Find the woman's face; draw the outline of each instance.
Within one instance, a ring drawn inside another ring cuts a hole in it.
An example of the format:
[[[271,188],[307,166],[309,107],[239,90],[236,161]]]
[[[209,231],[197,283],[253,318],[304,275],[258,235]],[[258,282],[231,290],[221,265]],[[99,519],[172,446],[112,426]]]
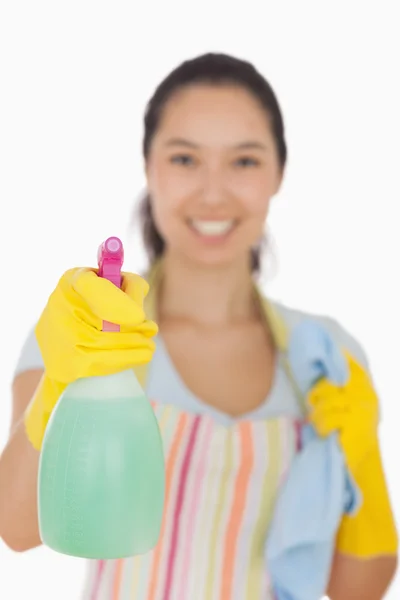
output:
[[[250,93],[239,87],[196,85],[177,92],[165,106],[160,124],[150,148],[146,170],[155,223],[166,243],[167,252],[183,255],[187,259],[211,266],[218,266],[248,258],[250,250],[261,238],[271,198],[278,192],[282,176],[275,143],[265,111]]]

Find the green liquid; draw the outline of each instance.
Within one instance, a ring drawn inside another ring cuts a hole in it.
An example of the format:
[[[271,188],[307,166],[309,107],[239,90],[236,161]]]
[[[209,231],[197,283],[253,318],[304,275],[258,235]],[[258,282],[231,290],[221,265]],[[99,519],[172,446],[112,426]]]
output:
[[[54,410],[47,428],[41,454],[38,491],[39,523],[42,540],[47,546],[61,553],[80,557],[105,559],[126,557],[147,553],[157,544],[160,532],[164,503],[164,491],[165,483],[163,449],[157,422],[151,406],[144,395],[133,397],[115,397],[107,399],[69,397],[66,391]]]

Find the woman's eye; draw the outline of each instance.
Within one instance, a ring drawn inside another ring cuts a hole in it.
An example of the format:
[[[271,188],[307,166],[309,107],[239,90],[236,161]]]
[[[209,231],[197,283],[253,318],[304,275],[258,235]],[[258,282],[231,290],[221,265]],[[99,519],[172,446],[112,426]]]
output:
[[[253,158],[249,157],[240,157],[235,163],[236,165],[240,167],[254,167],[259,165],[259,161]]]
[[[189,155],[181,154],[183,155],[176,155],[172,157],[171,158],[171,162],[174,164],[185,166],[190,166],[194,164],[194,158]]]

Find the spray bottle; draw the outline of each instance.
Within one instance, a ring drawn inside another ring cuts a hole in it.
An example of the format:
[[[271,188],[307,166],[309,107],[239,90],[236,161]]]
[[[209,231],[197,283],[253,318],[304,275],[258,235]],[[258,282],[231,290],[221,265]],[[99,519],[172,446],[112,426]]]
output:
[[[70,384],[60,398],[48,422],[41,450],[38,479],[38,506],[40,535],[43,543],[55,551],[72,556],[96,559],[115,559],[147,553],[157,544],[160,532],[164,502],[165,479],[163,450],[159,428],[152,408],[132,370],[105,376],[82,378]],[[100,246],[98,254],[98,274],[120,287],[123,258],[123,245],[117,237],[110,237]],[[102,331],[119,331],[119,326],[104,321]]]

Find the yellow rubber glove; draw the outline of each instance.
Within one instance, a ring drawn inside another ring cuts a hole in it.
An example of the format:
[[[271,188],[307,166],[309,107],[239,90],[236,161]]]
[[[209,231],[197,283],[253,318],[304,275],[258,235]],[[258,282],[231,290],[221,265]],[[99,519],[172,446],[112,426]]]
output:
[[[317,383],[307,396],[310,408],[309,419],[319,435],[325,437],[336,431],[349,470],[362,494],[362,506],[355,515],[344,515],[339,529],[336,542],[336,550],[360,558],[370,558],[381,555],[396,554],[398,545],[397,534],[380,455],[378,439],[379,402],[371,380],[368,374],[349,353],[345,352],[349,368],[349,380],[343,387],[335,385],[325,379]]]
[[[45,367],[45,373],[25,414],[25,425],[28,438],[34,447],[40,450],[47,422],[55,405],[66,386],[79,378],[112,374],[148,363],[152,358],[155,347],[153,338],[158,331],[155,323],[146,319],[143,308],[143,302],[148,292],[148,284],[139,276],[127,273],[122,273],[122,285],[120,289],[107,280],[97,276],[95,270],[85,269],[71,269],[64,274],[49,299],[36,327],[36,335]],[[120,332],[102,332],[103,321],[107,321],[120,325]]]

